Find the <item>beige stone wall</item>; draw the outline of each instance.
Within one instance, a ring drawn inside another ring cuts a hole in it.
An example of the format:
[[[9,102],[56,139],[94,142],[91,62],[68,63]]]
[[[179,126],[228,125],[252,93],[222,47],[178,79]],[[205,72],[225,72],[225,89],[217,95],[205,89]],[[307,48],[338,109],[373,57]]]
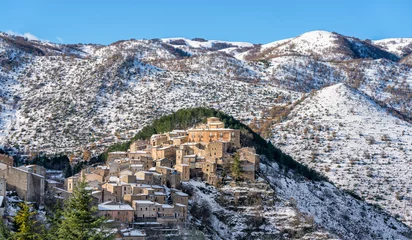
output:
[[[150,144],[153,146],[156,146],[161,145],[168,142],[168,138],[167,135],[163,134],[156,134],[152,136],[150,140]]]
[[[181,174],[181,181],[185,181],[185,182],[190,180],[190,166],[186,164],[182,165],[175,165],[175,169]]]
[[[6,185],[7,183],[5,178],[0,178],[0,196],[6,196]]]
[[[216,173],[217,165],[218,164],[208,162],[204,162],[202,166],[202,171],[204,174],[208,174],[208,175]]]
[[[189,130],[188,131],[188,141],[191,142],[197,142],[208,143],[216,141],[223,141],[230,142],[236,147],[240,147],[240,130],[228,129],[191,129]]]
[[[182,204],[188,206],[188,196],[183,196],[175,192],[172,192],[171,194],[172,200],[175,205],[177,203]],[[185,195],[187,194],[182,194]]]
[[[99,211],[99,215],[101,216],[105,216],[106,218],[114,220],[119,221],[126,223],[130,223],[133,222],[134,218],[134,211],[132,210],[121,210],[117,211]]]
[[[142,179],[143,179],[143,183],[148,184],[153,184],[153,174],[149,172],[143,171],[139,172],[137,172],[135,173],[135,177]]]
[[[133,206],[132,206],[135,210],[135,215],[139,218],[157,218],[157,209],[155,204],[149,204],[133,202]]]
[[[156,148],[152,148],[152,159],[155,160],[164,158],[175,159],[176,155],[176,151],[175,147],[171,146],[167,146],[169,147]]]
[[[5,178],[7,182],[5,187],[10,190],[16,191],[20,198],[26,201],[36,202],[41,203],[43,199],[44,195],[45,185],[45,180],[42,176],[35,174],[30,173],[17,168],[11,167],[10,168],[0,171],[0,178]]]

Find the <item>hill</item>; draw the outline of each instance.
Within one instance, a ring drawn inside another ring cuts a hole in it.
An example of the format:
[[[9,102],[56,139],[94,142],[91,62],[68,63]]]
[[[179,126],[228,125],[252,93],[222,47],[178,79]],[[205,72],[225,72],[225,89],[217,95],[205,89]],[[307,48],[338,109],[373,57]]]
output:
[[[284,123],[277,124],[273,131],[273,142],[284,151],[290,154],[298,161],[304,163],[326,175],[333,183],[344,189],[353,190],[357,194],[371,203],[377,204],[406,222],[412,221],[409,206],[409,202],[412,196],[408,187],[412,185],[410,172],[412,153],[411,140],[412,125],[393,116],[362,93],[342,84],[338,84],[325,88],[310,96],[292,110]]]

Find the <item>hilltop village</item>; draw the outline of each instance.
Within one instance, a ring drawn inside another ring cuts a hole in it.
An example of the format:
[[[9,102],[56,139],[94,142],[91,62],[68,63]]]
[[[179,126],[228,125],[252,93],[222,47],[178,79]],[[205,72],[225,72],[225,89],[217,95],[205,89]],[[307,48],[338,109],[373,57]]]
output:
[[[1,158],[0,183],[0,200],[3,201],[7,189],[16,192],[20,199],[33,202],[43,203],[46,191],[52,190],[55,197],[61,199],[66,199],[72,194],[76,186],[82,181],[86,182],[100,214],[119,224],[118,239],[145,239],[146,233],[160,226],[167,226],[166,231],[173,229],[173,225],[185,223],[188,215],[188,209],[189,195],[183,192],[183,185],[191,179],[204,182],[218,187],[222,182],[240,179],[247,181],[254,181],[256,172],[259,167],[260,157],[253,148],[242,148],[240,142],[240,130],[225,128],[224,123],[217,118],[209,117],[206,123],[187,130],[175,130],[165,133],[152,135],[148,141],[140,140],[133,142],[127,152],[109,152],[106,164],[86,168],[76,175],[65,179],[63,187],[59,186],[56,182],[46,179],[46,169],[36,165],[13,167],[13,160],[5,157]]]

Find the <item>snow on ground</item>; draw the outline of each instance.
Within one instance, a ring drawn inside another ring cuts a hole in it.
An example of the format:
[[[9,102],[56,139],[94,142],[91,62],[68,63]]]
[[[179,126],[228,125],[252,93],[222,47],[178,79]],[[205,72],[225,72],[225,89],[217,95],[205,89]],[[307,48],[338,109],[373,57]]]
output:
[[[402,57],[410,53],[412,53],[412,38],[387,38],[389,39],[385,39],[373,41],[374,44],[377,45],[386,50],[397,55],[397,56]]]
[[[278,170],[277,164],[273,163],[272,166],[261,164],[261,168],[268,180],[274,188],[278,197],[284,201],[288,200],[290,205],[295,206],[302,213],[314,217],[315,222],[321,225],[328,231],[337,235],[343,239],[409,239],[412,235],[411,229],[397,221],[389,215],[378,210],[374,207],[356,199],[329,183],[325,182],[313,182],[296,179],[291,172],[286,176]]]
[[[323,173],[338,186],[352,190],[369,202],[378,204],[392,214],[397,216],[407,224],[411,224],[412,218],[411,192],[412,180],[412,125],[391,115],[362,94],[353,90],[342,84],[338,84],[323,89],[303,102],[294,109],[288,117],[289,120],[277,125],[273,131],[273,140],[283,150],[298,160]]]
[[[219,44],[226,44],[231,45],[235,47],[252,47],[253,45],[252,43],[244,42],[235,42],[216,40],[200,40],[202,41],[196,40],[192,40],[184,38],[163,38],[162,41],[166,43],[170,43],[174,46],[173,42],[181,41],[181,45],[183,42],[188,46],[194,48],[212,48],[214,45]]]

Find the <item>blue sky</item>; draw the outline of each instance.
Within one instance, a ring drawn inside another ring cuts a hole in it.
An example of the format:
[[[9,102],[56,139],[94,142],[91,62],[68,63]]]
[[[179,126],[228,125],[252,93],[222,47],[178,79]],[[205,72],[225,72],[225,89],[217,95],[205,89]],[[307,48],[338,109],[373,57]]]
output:
[[[108,44],[117,40],[134,38],[139,39],[178,37],[215,39],[233,41],[244,41],[256,43],[265,43],[296,36],[308,31],[317,30],[333,31],[363,39],[379,39],[393,37],[412,37],[412,19],[409,14],[412,9],[412,1],[408,0],[344,0],[285,0],[281,1],[273,0],[234,1],[226,0],[191,1],[187,0],[122,0],[116,1],[96,0],[73,0],[67,1],[31,0],[3,0],[1,4],[0,25],[0,31],[16,33],[54,42],[73,43],[93,43]]]

